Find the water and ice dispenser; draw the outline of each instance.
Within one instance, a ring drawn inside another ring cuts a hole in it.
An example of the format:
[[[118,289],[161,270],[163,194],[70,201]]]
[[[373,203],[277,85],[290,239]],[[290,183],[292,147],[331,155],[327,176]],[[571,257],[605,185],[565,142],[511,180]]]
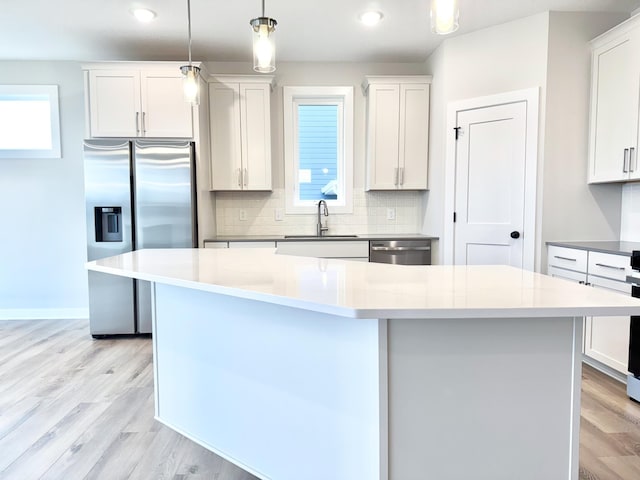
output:
[[[97,242],[123,242],[122,214],[122,207],[106,207],[100,206],[98,207],[94,207],[95,229],[96,239]]]

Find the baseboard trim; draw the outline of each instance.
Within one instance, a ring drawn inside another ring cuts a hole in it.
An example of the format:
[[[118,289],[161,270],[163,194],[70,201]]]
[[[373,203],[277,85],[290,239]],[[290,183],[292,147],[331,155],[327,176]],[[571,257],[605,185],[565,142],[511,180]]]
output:
[[[87,319],[89,315],[89,311],[88,308],[42,308],[40,309],[0,309],[0,320],[31,320],[54,319]]]
[[[582,358],[583,362],[616,380],[620,381],[621,383],[626,384],[627,382],[627,376],[616,370],[584,354],[583,353]]]

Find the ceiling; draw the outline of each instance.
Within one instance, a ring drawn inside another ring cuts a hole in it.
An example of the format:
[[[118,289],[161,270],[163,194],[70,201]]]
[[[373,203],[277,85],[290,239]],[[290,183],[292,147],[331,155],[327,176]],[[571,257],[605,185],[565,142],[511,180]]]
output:
[[[59,2],[48,0],[2,0],[2,12],[0,16],[0,60],[184,60],[187,56],[187,25],[186,0],[63,0]],[[277,61],[370,62],[422,62],[444,38],[431,33],[429,27],[429,0],[266,0],[266,15],[279,21],[276,33]],[[192,20],[193,60],[251,62],[251,31],[248,21],[261,13],[261,0],[191,0]],[[566,11],[618,12],[628,14],[640,7],[640,0],[460,0],[460,29],[452,35],[461,35],[476,30],[549,10]],[[358,15],[369,8],[380,10],[385,15],[382,23],[372,28],[359,24]],[[157,18],[149,24],[140,24],[128,11],[135,6],[144,6],[157,12]]]

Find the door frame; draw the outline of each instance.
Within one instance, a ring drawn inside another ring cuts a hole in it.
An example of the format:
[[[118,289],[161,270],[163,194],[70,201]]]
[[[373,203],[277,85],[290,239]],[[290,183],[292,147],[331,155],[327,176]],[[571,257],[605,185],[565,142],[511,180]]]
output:
[[[526,136],[525,159],[525,175],[523,239],[523,269],[534,271],[535,259],[537,182],[538,150],[539,87],[532,88],[450,102],[447,106],[445,173],[444,223],[442,247],[443,251],[443,264],[454,265],[455,235],[453,216],[455,207],[456,167],[456,141],[453,132],[456,125],[457,113],[461,111],[484,108],[497,105],[522,102],[526,102]]]

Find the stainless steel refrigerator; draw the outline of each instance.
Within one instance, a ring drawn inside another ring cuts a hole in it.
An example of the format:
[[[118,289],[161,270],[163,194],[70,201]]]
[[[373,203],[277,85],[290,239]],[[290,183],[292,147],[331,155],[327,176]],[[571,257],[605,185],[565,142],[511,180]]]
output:
[[[85,189],[87,225],[87,255],[89,261],[144,248],[186,248],[197,247],[197,235],[195,189],[195,168],[193,144],[189,141],[121,140],[85,140],[84,145]],[[151,312],[150,283],[91,271],[88,273],[90,333],[95,337],[107,335],[151,333]]]

